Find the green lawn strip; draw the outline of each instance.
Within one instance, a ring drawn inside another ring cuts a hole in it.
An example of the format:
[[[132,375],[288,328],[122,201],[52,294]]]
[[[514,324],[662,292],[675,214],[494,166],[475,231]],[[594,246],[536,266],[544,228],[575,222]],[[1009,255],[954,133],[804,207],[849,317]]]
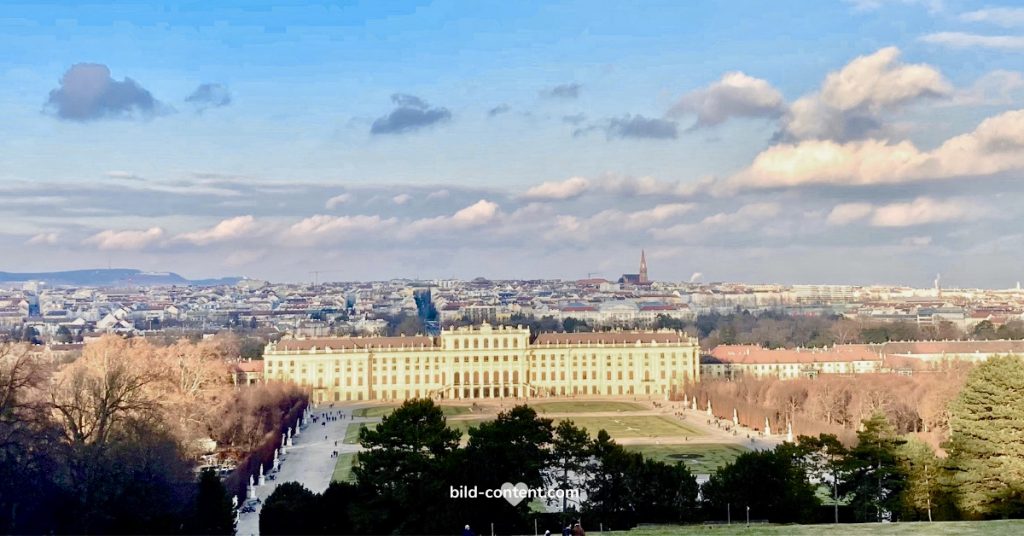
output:
[[[559,401],[555,402],[543,402],[529,404],[539,413],[581,413],[604,412],[627,411],[644,411],[650,409],[642,405],[628,402],[610,401]]]
[[[702,431],[683,422],[669,417],[657,415],[605,417],[577,416],[569,417],[565,420],[572,420],[576,425],[587,429],[591,436],[595,436],[599,430],[604,429],[614,438],[667,437],[693,437],[705,435]]]
[[[370,406],[353,410],[352,414],[354,417],[371,418],[383,417],[385,415],[389,414],[397,407],[393,405],[380,405],[378,406]]]
[[[463,438],[468,438],[468,431],[470,427],[479,427],[481,423],[488,421],[493,419],[464,419],[460,420],[448,420],[447,423],[449,427],[457,430],[462,434]]]
[[[925,536],[1006,536],[1024,534],[1024,520],[1013,520],[946,522],[910,522],[888,523],[797,525],[761,525],[753,524],[749,527],[735,519],[733,525],[647,525],[622,533],[631,536],[650,536],[703,535],[726,536],[738,535],[747,536],[761,535],[772,536],[776,535],[815,536],[819,535],[910,536],[920,535]]]
[[[344,435],[343,443],[348,444],[356,444],[359,440],[359,433],[361,429],[367,427],[366,423],[349,423],[346,428],[345,437]]]
[[[748,450],[738,445],[730,444],[698,444],[684,445],[625,445],[626,450],[641,453],[647,458],[672,464],[678,462],[683,462],[694,474],[710,474],[720,467],[732,462],[735,458]]]
[[[473,413],[473,409],[469,406],[443,405],[441,408],[444,415],[449,416],[461,415]]]
[[[379,418],[390,414],[398,406],[392,405],[382,405],[378,406],[373,406],[355,409],[352,413],[354,417],[369,418]],[[453,406],[445,405],[441,407],[443,413],[448,416],[467,414],[473,412],[470,406]]]
[[[338,456],[332,477],[332,482],[342,482],[346,481],[354,483],[355,477],[352,469],[356,462],[357,453],[341,453]]]
[[[682,437],[686,436],[695,437],[704,435],[702,432],[670,417],[654,415],[611,417],[583,416],[559,418],[554,424],[562,420],[571,420],[579,427],[586,428],[589,434],[593,437],[602,429],[606,429],[612,438],[647,438],[656,439],[660,437]],[[493,419],[487,418],[469,418],[467,419],[447,419],[448,426],[461,432],[464,438],[468,435],[468,428],[477,427],[482,423]],[[358,441],[358,427],[348,426],[345,437],[344,443],[354,443]]]

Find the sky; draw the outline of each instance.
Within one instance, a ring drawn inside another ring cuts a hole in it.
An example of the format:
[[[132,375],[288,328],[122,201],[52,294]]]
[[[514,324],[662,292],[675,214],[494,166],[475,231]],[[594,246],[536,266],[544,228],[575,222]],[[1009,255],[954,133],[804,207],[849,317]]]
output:
[[[236,275],[281,281],[336,280],[411,278],[608,278],[635,272],[643,248],[653,280],[929,285],[938,272],[947,285],[1009,288],[1024,276],[1024,6],[948,0],[549,2],[248,2],[5,2],[0,21],[0,271],[45,271],[113,266],[175,272],[194,278]]]

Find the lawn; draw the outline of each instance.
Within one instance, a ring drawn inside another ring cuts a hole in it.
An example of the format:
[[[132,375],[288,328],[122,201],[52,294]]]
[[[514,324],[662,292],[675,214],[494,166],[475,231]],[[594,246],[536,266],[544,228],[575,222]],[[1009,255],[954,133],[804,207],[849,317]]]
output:
[[[628,438],[680,436],[689,436],[694,437],[704,435],[700,431],[689,427],[682,423],[666,417],[657,416],[600,417],[586,416],[557,420],[572,420],[577,426],[586,428],[592,437],[601,429],[605,429],[614,438]],[[469,419],[448,420],[448,426],[460,431],[465,438],[470,427],[478,427],[481,423],[493,419],[483,418],[473,418]],[[359,434],[351,431],[351,426],[345,435],[347,444],[349,434]]]
[[[675,419],[663,416],[647,415],[641,416],[604,417],[584,416],[569,418],[579,427],[586,428],[592,437],[602,429],[606,430],[612,438],[675,437],[687,436],[691,437],[702,436],[703,432]]]
[[[398,406],[392,405],[381,405],[355,409],[352,413],[354,417],[373,418],[379,418],[389,414]],[[465,406],[443,405],[441,408],[444,415],[449,416],[468,414],[472,412],[471,407]]]
[[[390,405],[380,405],[378,406],[370,406],[353,410],[352,414],[354,417],[369,418],[378,418],[389,414],[394,410],[396,406]]]
[[[343,443],[348,444],[354,444],[358,443],[359,439],[359,432],[361,429],[366,427],[366,423],[349,423],[346,428],[345,437],[344,435]]]
[[[815,536],[819,535],[910,536],[917,535],[958,536],[965,535],[1006,536],[1024,534],[1024,520],[1000,520],[996,521],[966,522],[938,522],[844,524],[836,525],[753,525],[749,527],[739,523],[728,526],[724,525],[710,526],[697,525],[681,526],[647,526],[622,533],[630,536],[655,536],[698,535],[728,536],[735,535],[778,535]]]
[[[641,453],[647,458],[672,464],[681,461],[695,474],[711,474],[718,468],[729,463],[742,453],[747,452],[743,447],[733,444],[695,444],[691,445],[628,445],[624,447],[628,450]]]
[[[452,416],[468,414],[473,413],[473,409],[469,406],[442,405],[441,407],[442,411],[445,416]]]
[[[341,453],[338,456],[334,471],[332,477],[332,482],[336,481],[339,482],[346,481],[353,482],[355,478],[352,469],[356,461],[357,453]]]
[[[471,427],[478,427],[482,423],[493,419],[467,419],[463,420],[448,420],[447,422],[448,426],[461,432],[464,438],[468,438],[468,429]]]
[[[556,402],[545,402],[529,404],[539,413],[573,413],[611,412],[628,411],[644,411],[650,409],[642,405],[628,402],[606,401],[560,401]]]

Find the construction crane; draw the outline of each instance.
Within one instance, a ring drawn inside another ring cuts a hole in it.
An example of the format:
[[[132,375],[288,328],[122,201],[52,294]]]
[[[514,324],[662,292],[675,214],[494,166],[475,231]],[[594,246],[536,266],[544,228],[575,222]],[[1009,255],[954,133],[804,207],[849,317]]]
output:
[[[342,272],[343,270],[334,269],[336,270],[314,270],[309,272],[309,274],[313,275],[313,286],[315,287],[319,284],[319,280],[320,274],[327,274],[331,273]]]
[[[592,279],[594,275],[599,275],[602,273],[600,272],[587,272],[587,279]]]

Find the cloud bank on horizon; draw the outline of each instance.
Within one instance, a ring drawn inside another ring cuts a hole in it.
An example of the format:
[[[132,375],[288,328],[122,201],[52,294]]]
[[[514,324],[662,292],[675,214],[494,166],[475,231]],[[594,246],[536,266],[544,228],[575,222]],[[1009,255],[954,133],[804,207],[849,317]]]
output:
[[[791,49],[771,35],[739,35],[709,23],[706,30],[721,50],[711,61],[666,40],[674,17],[707,17],[698,7],[663,6],[664,28],[653,11],[636,17],[650,26],[642,40],[637,29],[558,25],[521,28],[533,41],[499,25],[466,35],[430,34],[415,26],[422,13],[353,13],[336,27],[362,27],[368,34],[345,45],[371,56],[366,59],[301,56],[308,43],[284,33],[276,47],[292,54],[278,58],[245,39],[246,23],[272,24],[240,6],[230,16],[243,18],[222,37],[238,41],[228,49],[190,40],[191,50],[155,69],[115,46],[120,36],[70,35],[92,46],[83,53],[56,45],[47,52],[65,63],[0,61],[12,81],[0,90],[0,106],[12,119],[0,129],[0,182],[7,222],[0,243],[9,270],[25,271],[116,264],[205,276],[232,274],[296,281],[325,266],[344,271],[347,280],[403,277],[578,277],[589,272],[612,279],[634,268],[637,251],[646,248],[655,278],[794,282],[923,283],[936,271],[961,284],[1010,287],[1019,278],[1024,251],[1018,207],[1024,199],[1024,76],[1017,54],[1024,10],[1011,6],[959,11],[943,2],[858,2],[818,7],[823,33],[795,36]],[[370,39],[384,24],[420,37],[416,50]],[[826,33],[853,18],[874,31],[841,46]],[[297,28],[332,29],[331,13],[303,15],[281,12]],[[559,37],[546,54],[533,47],[558,33],[575,36],[595,51],[588,53]],[[169,30],[150,33],[155,46],[178,42],[177,21],[167,21]],[[452,13],[431,5],[449,20],[490,24],[489,14]],[[28,43],[33,36],[0,32],[0,45]],[[263,57],[266,73],[244,65]],[[471,53],[460,40],[472,39],[481,53]],[[155,14],[137,12],[139,29]]]

